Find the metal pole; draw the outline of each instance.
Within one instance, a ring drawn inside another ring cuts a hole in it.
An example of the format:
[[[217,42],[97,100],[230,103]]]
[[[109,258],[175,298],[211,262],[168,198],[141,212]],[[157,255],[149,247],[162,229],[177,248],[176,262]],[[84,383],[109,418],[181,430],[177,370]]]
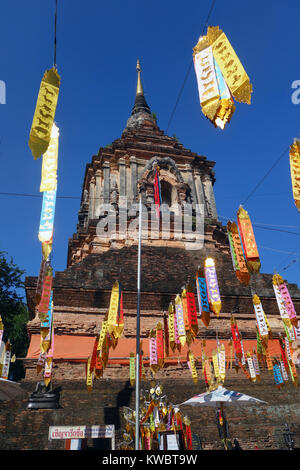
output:
[[[140,296],[141,274],[141,251],[142,229],[142,202],[141,191],[139,194],[139,224],[138,247],[138,261],[137,284],[137,307],[136,330],[136,407],[135,411],[136,415],[135,436],[135,450],[139,450],[139,427],[140,415],[139,411],[140,399],[139,380],[140,362]]]

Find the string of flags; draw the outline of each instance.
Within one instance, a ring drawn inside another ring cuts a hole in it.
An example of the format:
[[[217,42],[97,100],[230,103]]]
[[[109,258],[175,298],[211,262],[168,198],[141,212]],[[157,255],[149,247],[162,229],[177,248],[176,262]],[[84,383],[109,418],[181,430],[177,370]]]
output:
[[[53,241],[57,186],[58,155],[59,139],[59,129],[54,121],[60,83],[60,79],[55,66],[44,74],[40,87],[30,133],[29,143],[34,159],[38,159],[42,154],[42,163],[40,189],[43,195],[38,236],[42,250],[42,257],[35,295],[38,315],[40,322],[40,354],[37,363],[37,373],[43,372],[44,382],[46,386],[50,383],[52,376],[54,345],[53,302],[53,270],[51,264],[51,256]]]
[[[103,376],[103,373],[108,363],[110,348],[115,349],[118,343],[119,338],[123,335],[124,325],[124,318],[123,297],[122,286],[120,282],[116,281],[113,286],[111,292],[109,308],[102,322],[99,334],[96,338],[91,356],[88,357],[86,368],[86,383],[87,389],[90,393],[92,391],[94,379],[98,379]],[[132,376],[132,360],[130,363],[130,376]]]

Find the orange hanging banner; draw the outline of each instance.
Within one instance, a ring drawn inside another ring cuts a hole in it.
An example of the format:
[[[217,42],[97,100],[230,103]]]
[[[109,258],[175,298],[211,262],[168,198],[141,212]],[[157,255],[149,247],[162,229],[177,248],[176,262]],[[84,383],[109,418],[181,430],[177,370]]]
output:
[[[247,211],[246,212],[241,205],[238,210],[237,215],[238,225],[240,233],[244,251],[247,262],[248,268],[253,272],[259,272],[261,265],[260,261],[253,229],[251,221]]]

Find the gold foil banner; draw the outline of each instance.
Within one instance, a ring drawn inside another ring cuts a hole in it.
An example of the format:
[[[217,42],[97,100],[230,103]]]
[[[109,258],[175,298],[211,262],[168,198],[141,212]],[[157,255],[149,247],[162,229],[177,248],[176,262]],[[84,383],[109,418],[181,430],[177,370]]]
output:
[[[57,174],[58,152],[59,128],[53,123],[50,142],[49,146],[47,150],[43,156],[42,169],[42,174],[40,188],[40,192],[47,191],[55,190],[57,185]]]
[[[300,211],[300,141],[296,139],[294,143],[290,147],[290,154],[289,152],[290,160],[290,168],[292,187],[294,201],[296,206]]]
[[[208,27],[207,34],[207,38],[208,42],[212,47],[213,54],[216,61],[232,94],[237,101],[249,104],[251,103],[252,86],[245,70],[228,39],[224,32],[217,26],[215,27]]]
[[[258,252],[256,243],[253,229],[251,221],[247,211],[240,206],[237,213],[238,224],[245,255],[247,262],[248,267],[251,271],[255,272],[259,272],[261,265]]]
[[[55,68],[46,71],[41,82],[41,83],[31,129],[29,141],[29,146],[32,152],[34,159],[36,159],[46,152],[50,143],[52,127],[55,115],[58,97],[60,82],[60,77]]]

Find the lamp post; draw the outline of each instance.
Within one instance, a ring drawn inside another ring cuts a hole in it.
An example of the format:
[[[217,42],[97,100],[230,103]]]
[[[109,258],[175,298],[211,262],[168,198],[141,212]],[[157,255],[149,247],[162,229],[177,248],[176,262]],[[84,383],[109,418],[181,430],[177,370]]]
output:
[[[139,221],[138,244],[138,260],[137,283],[137,306],[136,329],[136,395],[135,424],[135,450],[139,450],[139,431],[140,412],[139,408],[140,404],[139,376],[140,366],[140,298],[141,294],[140,290],[141,282],[141,252],[142,230],[142,186],[139,189]]]

